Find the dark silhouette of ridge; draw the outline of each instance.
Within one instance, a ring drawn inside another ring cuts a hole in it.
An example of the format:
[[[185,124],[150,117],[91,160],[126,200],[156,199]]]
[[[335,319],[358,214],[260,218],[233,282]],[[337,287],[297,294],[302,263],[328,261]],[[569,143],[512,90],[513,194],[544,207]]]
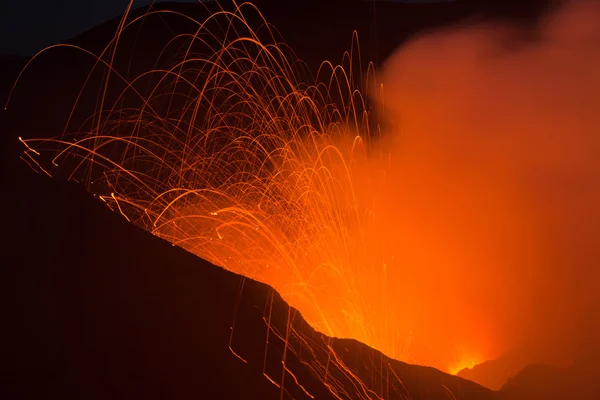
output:
[[[479,383],[484,386],[498,391],[505,398],[517,400],[536,399],[543,399],[547,400],[571,398],[581,400],[591,400],[600,398],[600,372],[596,366],[597,355],[590,355],[590,360],[577,360],[571,365],[567,367],[552,366],[550,360],[533,364],[527,364],[527,360],[544,358],[543,356],[535,355],[531,346],[529,349],[519,348],[508,351],[496,360],[487,361],[472,368],[460,371],[457,375],[463,378]]]
[[[600,384],[598,380],[598,371],[587,369],[581,369],[577,366],[566,368],[560,368],[537,364],[533,364],[525,367],[521,372],[509,379],[499,392],[503,397],[513,400],[541,399],[550,400],[568,399],[587,400],[594,400],[600,398]]]
[[[496,359],[486,361],[471,368],[466,368],[458,372],[457,375],[463,378],[471,380],[494,390],[499,390],[508,380],[516,375],[527,366],[528,360],[540,358],[540,352],[533,351],[534,346],[519,346],[521,347],[511,349],[505,352]]]

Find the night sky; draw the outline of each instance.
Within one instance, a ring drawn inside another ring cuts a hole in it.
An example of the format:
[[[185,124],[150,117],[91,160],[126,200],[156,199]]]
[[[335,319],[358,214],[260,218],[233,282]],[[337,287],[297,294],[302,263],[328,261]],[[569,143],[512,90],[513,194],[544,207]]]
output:
[[[36,52],[47,46],[67,40],[78,34],[120,14],[126,9],[129,0],[68,0],[50,1],[38,0],[20,1],[4,1],[0,14],[0,54],[9,54],[28,55]],[[134,0],[134,8],[152,3],[152,0]],[[195,2],[198,0],[179,0],[179,2]]]
[[[4,2],[0,9],[0,54],[31,55],[47,46],[65,41],[82,32],[123,13],[127,6],[129,0],[65,0],[55,1],[33,0],[25,1],[14,0]],[[449,1],[453,0],[394,0],[399,2],[414,3],[427,3]],[[134,0],[134,8],[152,3],[154,0]],[[200,0],[169,0],[173,2],[196,2]]]

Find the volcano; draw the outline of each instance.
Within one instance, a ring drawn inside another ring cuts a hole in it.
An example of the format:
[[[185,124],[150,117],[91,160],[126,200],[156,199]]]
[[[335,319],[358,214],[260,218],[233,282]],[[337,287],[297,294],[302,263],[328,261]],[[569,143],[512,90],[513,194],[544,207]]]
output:
[[[334,398],[331,385],[345,398],[428,399],[516,399],[540,385],[541,376],[568,376],[567,372],[529,367],[498,392],[429,367],[416,366],[396,361],[354,340],[332,338],[315,331],[295,308],[289,307],[273,288],[214,266],[130,224],[77,185],[35,174],[18,158],[23,149],[16,137],[59,135],[94,59],[66,47],[44,54],[27,68],[1,120],[3,135],[3,204],[6,231],[12,238],[2,246],[6,260],[14,260],[4,272],[7,337],[3,340],[5,364],[2,387],[6,398],[59,397],[74,398],[185,398],[196,396],[211,398]],[[497,16],[526,19],[540,9],[540,4],[516,11],[499,5],[492,12],[475,1],[433,5],[399,4],[388,2],[294,2],[284,8],[271,1],[255,2],[268,21],[278,28],[287,43],[314,73],[322,59],[337,59],[348,49],[354,29],[361,35],[361,60],[385,60],[402,41],[422,30],[487,12]],[[121,43],[143,56],[134,59],[115,59],[115,66],[135,76],[152,64],[167,38],[194,28],[165,13],[149,19]],[[113,36],[120,20],[114,19],[73,38],[70,43],[98,53]],[[158,4],[151,9],[171,10],[200,20],[216,8],[215,4]],[[12,82],[28,58],[5,57],[2,62],[1,98],[6,98]],[[338,357],[327,372],[328,380],[318,379],[307,360],[318,359],[326,365],[334,352]],[[80,99],[84,109],[94,109],[99,87],[91,85]],[[71,124],[83,124],[89,115],[84,112],[71,115]],[[134,10],[130,18],[145,14],[149,8]],[[309,353],[297,337],[311,342]]]

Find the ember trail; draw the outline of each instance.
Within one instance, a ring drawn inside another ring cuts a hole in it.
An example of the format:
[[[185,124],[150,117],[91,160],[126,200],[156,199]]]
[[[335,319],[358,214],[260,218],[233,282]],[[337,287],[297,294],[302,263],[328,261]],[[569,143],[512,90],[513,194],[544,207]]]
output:
[[[197,23],[197,32],[174,37],[163,51],[177,56],[156,61],[157,67],[129,79],[111,64],[122,33],[142,22],[149,15],[123,21],[115,38],[97,58],[96,68],[106,72],[100,89],[98,107],[83,128],[68,124],[63,135],[53,139],[24,138],[24,159],[33,167],[52,176],[63,176],[83,183],[109,207],[133,223],[221,267],[273,286],[314,328],[330,336],[357,339],[391,357],[455,372],[476,360],[451,337],[436,344],[434,334],[418,332],[419,309],[408,294],[413,283],[407,271],[414,267],[398,245],[398,227],[387,223],[390,196],[388,178],[394,158],[383,148],[383,135],[372,110],[378,105],[363,94],[376,85],[373,68],[362,71],[357,36],[340,66],[325,61],[314,78],[264,20],[261,29],[253,29],[245,16],[261,14],[250,4],[242,4],[234,12],[220,11]],[[315,364],[314,373],[330,380],[325,369]],[[110,86],[119,83],[124,89],[111,96]],[[332,391],[342,391],[341,385],[332,384]]]

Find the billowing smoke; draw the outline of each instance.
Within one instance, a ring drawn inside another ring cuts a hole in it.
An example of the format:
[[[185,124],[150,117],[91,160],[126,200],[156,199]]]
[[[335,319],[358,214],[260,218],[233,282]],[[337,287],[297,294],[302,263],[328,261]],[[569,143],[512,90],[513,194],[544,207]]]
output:
[[[414,352],[421,354],[417,360],[427,364],[427,351],[436,352],[437,366],[462,356],[459,368],[499,356],[508,349],[517,348],[528,362],[569,364],[596,353],[600,328],[600,95],[600,4],[590,1],[571,2],[540,20],[535,29],[518,27],[503,23],[474,23],[428,33],[399,48],[386,62],[380,76],[383,85],[372,93],[383,93],[384,106],[393,125],[381,158],[383,165],[374,168],[385,172],[386,196],[372,199],[375,215],[386,216],[375,221],[375,228],[385,233],[396,254],[398,300],[413,308],[412,325],[422,343],[414,343]]]

